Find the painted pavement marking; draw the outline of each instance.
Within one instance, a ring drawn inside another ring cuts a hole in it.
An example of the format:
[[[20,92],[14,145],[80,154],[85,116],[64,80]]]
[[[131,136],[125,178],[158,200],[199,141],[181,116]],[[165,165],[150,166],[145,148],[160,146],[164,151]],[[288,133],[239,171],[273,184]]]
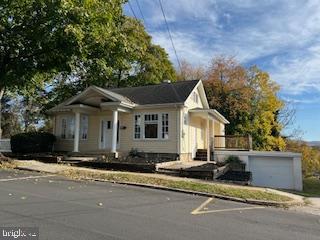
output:
[[[52,177],[56,175],[48,175],[42,176],[42,175],[40,176],[32,176],[24,177],[14,178],[0,179],[0,182],[14,181],[21,180],[32,179],[43,178]]]
[[[266,207],[260,206],[245,207],[233,208],[222,209],[214,210],[204,210],[206,206],[214,200],[213,198],[209,198],[198,207],[191,212],[192,215],[197,215],[211,213],[227,212],[234,211],[250,210],[257,209],[262,209]]]

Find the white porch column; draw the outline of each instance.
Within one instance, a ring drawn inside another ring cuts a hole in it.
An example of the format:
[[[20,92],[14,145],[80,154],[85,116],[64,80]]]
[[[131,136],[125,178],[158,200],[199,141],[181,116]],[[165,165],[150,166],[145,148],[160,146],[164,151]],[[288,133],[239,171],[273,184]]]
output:
[[[207,160],[209,163],[210,159],[211,152],[210,145],[210,132],[209,128],[210,130],[209,121],[210,121],[208,116],[207,115],[206,129],[207,145]]]
[[[112,125],[113,123],[112,132],[112,145],[111,152],[117,154],[116,145],[117,147],[117,137],[118,125],[117,127],[118,123],[118,110],[113,110],[113,114]]]
[[[74,140],[74,147],[73,152],[79,152],[79,143],[80,127],[80,114],[81,113],[77,112],[75,114],[75,123]]]

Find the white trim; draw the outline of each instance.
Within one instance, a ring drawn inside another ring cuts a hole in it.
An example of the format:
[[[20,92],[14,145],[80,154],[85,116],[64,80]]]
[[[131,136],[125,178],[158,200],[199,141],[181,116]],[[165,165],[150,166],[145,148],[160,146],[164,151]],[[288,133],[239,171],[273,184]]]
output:
[[[133,133],[132,137],[133,141],[145,141],[143,140],[150,141],[166,141],[170,140],[170,113],[168,112],[147,112],[145,113],[137,112],[131,115],[133,115]],[[158,115],[158,121],[157,119],[158,129],[157,133],[158,137],[156,138],[145,138],[145,115],[151,115],[154,114]],[[168,114],[168,138],[162,138],[162,114]],[[135,117],[136,115],[140,115],[141,119],[140,130],[140,138],[135,138]]]
[[[80,117],[80,141],[86,141],[88,140],[89,130],[89,115],[85,114],[81,114]],[[83,138],[83,131],[84,125],[82,119],[84,117],[86,117],[87,121],[87,127],[86,138]]]
[[[60,139],[64,141],[66,140],[69,141],[74,140],[74,137],[72,138],[69,137],[69,133],[71,126],[70,122],[73,121],[75,121],[75,116],[71,114],[67,114],[69,115],[65,115],[61,116],[60,120],[56,123],[59,124],[59,128],[56,128],[60,130],[60,131],[56,133],[56,136]],[[62,123],[64,119],[66,122],[66,129],[65,136],[66,137],[62,138]],[[75,135],[75,128],[73,131],[73,135]]]
[[[111,152],[116,153],[117,151],[117,144],[118,128],[118,110],[114,110],[112,116],[112,137]]]
[[[100,150],[104,150],[111,151],[111,145],[110,143],[110,147],[104,147],[103,142],[101,142],[102,132],[102,121],[105,121],[107,123],[109,121],[110,121],[112,125],[112,116],[100,116],[99,121],[99,131],[98,146]],[[117,142],[117,149],[121,148],[120,147],[120,127],[121,123],[119,118],[118,116],[119,128],[119,138]],[[112,139],[112,134],[111,137]],[[105,135],[104,137],[106,137]]]
[[[188,101],[188,100],[192,95],[194,91],[198,89],[198,87],[200,87],[199,90],[200,96],[199,96],[201,100],[202,104],[204,107],[205,108],[209,109],[209,105],[207,100],[207,96],[206,96],[203,84],[201,78],[192,90],[186,99],[186,101],[184,103]]]
[[[185,104],[183,103],[166,103],[164,104],[153,104],[137,105],[136,104],[135,109],[140,109],[151,108],[155,109],[153,108],[158,108],[173,107],[177,108],[182,106]]]
[[[73,152],[79,152],[79,143],[80,135],[79,137],[80,133],[80,113],[78,112],[75,113],[74,128],[74,143]]]
[[[179,154],[180,156],[181,152],[181,109],[178,109],[176,115],[177,113],[177,119],[176,123],[177,125],[176,127],[177,131],[176,129],[177,133],[177,154]]]

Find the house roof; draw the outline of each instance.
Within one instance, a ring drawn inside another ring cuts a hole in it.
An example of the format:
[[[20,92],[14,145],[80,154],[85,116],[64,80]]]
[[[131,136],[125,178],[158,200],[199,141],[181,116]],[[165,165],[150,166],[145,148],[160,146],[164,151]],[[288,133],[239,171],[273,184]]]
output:
[[[189,81],[181,81],[170,83],[163,83],[155,85],[142,86],[138,87],[131,87],[121,88],[109,89],[107,90],[123,96],[135,103],[140,105],[157,104],[182,103],[184,103],[192,91],[200,80],[191,80]]]

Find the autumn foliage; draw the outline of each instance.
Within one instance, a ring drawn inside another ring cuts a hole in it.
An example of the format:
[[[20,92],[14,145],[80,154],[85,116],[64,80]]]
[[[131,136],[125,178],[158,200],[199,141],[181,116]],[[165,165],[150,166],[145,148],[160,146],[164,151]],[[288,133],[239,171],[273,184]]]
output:
[[[245,135],[250,134],[253,139],[253,148],[256,150],[283,150],[286,144],[280,134],[283,127],[279,118],[279,114],[283,108],[284,104],[277,95],[280,87],[270,78],[269,74],[254,66],[247,68],[238,63],[234,58],[219,57],[212,60],[211,64],[207,68],[193,67],[190,64],[184,63],[180,71],[177,75],[187,80],[196,76],[204,80],[205,88],[210,107],[217,110],[228,119],[230,123],[226,127],[226,134],[233,135]]]

